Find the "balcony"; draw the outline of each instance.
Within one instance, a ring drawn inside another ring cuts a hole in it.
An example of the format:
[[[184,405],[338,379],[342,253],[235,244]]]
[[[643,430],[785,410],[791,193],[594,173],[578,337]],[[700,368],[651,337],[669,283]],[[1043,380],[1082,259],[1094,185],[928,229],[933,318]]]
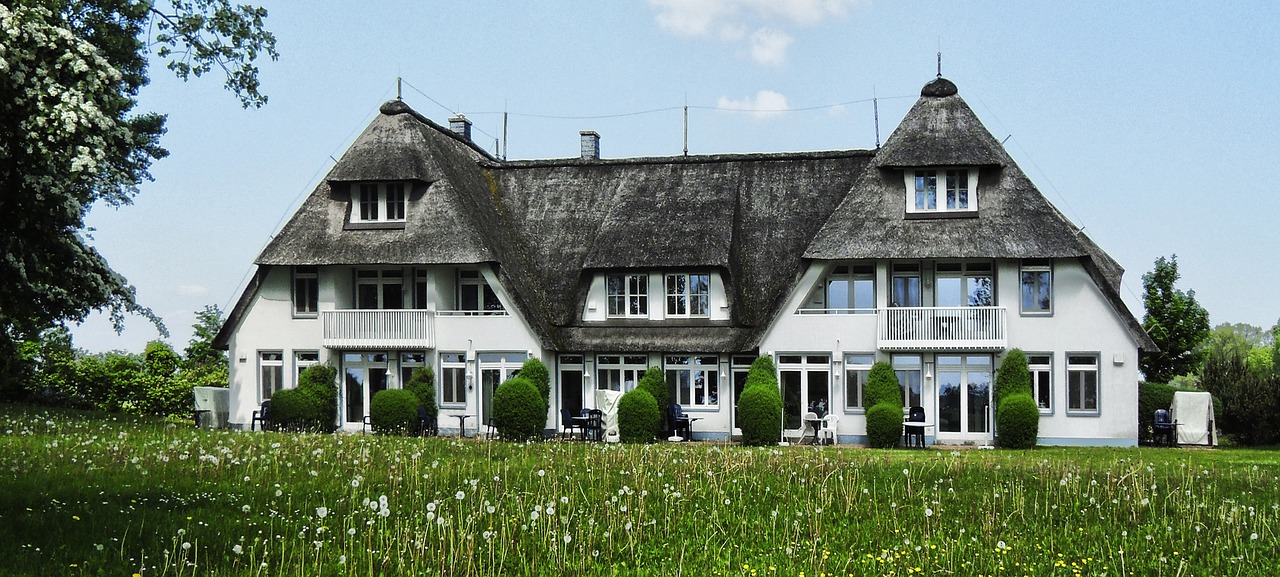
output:
[[[1007,349],[1007,333],[1006,310],[1000,307],[892,307],[878,310],[877,347],[882,350],[930,350],[1001,351]]]
[[[323,346],[335,349],[393,349],[406,348],[421,349],[434,348],[434,311],[424,310],[334,310],[322,312],[323,326]]]

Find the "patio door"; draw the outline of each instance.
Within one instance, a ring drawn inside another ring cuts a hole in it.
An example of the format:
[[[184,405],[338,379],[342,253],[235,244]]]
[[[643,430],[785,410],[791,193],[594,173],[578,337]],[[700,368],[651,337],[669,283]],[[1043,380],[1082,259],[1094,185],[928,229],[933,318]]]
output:
[[[806,413],[813,412],[820,416],[824,415],[830,409],[830,355],[787,355],[778,355],[779,378],[783,402],[783,422],[784,436],[798,436],[805,427],[803,418]]]
[[[527,353],[481,353],[478,357],[479,365],[478,370],[480,378],[479,420],[477,424],[482,430],[492,416],[493,395],[499,385],[517,374],[526,357]]]
[[[992,440],[992,359],[990,355],[939,355],[936,359],[937,370],[938,418],[938,437],[944,440],[986,442]]]
[[[756,357],[748,356],[733,356],[731,361],[732,389],[732,397],[730,400],[730,408],[732,435],[741,436],[742,432],[738,421],[737,408],[738,401],[745,387],[746,381],[750,367]]]
[[[343,421],[347,428],[358,428],[363,422],[364,417],[368,415],[368,408],[373,395],[387,388],[389,371],[391,370],[390,357],[387,353],[344,353],[342,357],[344,375],[343,379],[342,402]]]

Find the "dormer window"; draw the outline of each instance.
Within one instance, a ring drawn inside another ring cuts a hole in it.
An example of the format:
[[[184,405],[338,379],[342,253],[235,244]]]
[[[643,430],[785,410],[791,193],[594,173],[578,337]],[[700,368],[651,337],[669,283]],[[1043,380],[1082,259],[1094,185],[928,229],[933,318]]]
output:
[[[606,277],[608,308],[608,317],[625,317],[648,318],[648,274],[611,274]]]
[[[405,184],[401,182],[384,182],[382,183],[361,183],[353,187],[353,205],[351,213],[351,223],[362,223],[405,222]]]
[[[908,170],[904,173],[907,193],[907,213],[953,213],[976,212],[978,204],[977,199],[977,188],[978,172],[976,168],[939,168]]]

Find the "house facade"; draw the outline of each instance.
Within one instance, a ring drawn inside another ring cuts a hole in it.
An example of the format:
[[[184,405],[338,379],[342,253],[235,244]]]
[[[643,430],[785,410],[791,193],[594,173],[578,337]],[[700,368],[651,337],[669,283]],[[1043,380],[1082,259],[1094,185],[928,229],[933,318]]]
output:
[[[863,389],[872,362],[888,361],[899,375],[906,407],[924,407],[935,443],[987,444],[994,440],[992,382],[1007,350],[1026,351],[1041,412],[1040,444],[1137,445],[1138,354],[1155,346],[1118,297],[1122,269],[1039,193],[945,78],[933,79],[884,146],[876,150],[600,159],[597,134],[583,132],[581,158],[525,161],[496,160],[470,141],[470,123],[458,116],[442,127],[397,101],[389,102],[259,256],[254,275],[216,340],[230,352],[231,422],[245,426],[262,401],[281,388],[296,386],[298,372],[313,363],[329,363],[339,368],[340,421],[357,430],[376,391],[400,386],[416,366],[434,367],[442,431],[488,423],[494,389],[532,356],[546,362],[554,377],[547,429],[561,427],[561,410],[597,407],[634,386],[648,366],[663,368],[673,400],[695,419],[694,438],[727,438],[738,433],[734,406],[754,357],[769,354],[778,368],[786,429],[799,430],[806,412],[838,414],[840,442],[866,442]]]

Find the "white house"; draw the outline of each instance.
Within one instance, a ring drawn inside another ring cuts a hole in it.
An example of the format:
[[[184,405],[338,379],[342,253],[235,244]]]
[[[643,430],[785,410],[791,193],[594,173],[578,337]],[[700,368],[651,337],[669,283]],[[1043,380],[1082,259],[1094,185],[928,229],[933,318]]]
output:
[[[441,429],[458,428],[452,416],[465,415],[468,430],[488,421],[493,390],[532,355],[552,368],[554,396],[546,427],[560,427],[560,410],[595,406],[597,390],[628,390],[648,366],[663,367],[675,401],[694,417],[696,438],[725,438],[734,434],[735,401],[754,357],[769,354],[778,366],[787,428],[800,428],[802,413],[814,408],[840,415],[840,442],[866,441],[862,388],[872,362],[890,361],[903,384],[904,405],[923,407],[939,443],[988,443],[993,439],[991,382],[1006,351],[1020,347],[1031,361],[1042,444],[1137,445],[1138,354],[1155,346],[1118,297],[1122,269],[1043,197],[959,96],[953,82],[934,79],[882,148],[875,150],[600,159],[596,133],[583,132],[581,158],[525,161],[496,160],[470,141],[470,122],[456,116],[443,128],[398,101],[389,102],[257,259],[258,269],[217,339],[230,352],[231,422],[246,426],[254,409],[278,389],[295,386],[298,371],[317,361],[340,368],[340,420],[358,429],[375,391],[400,385],[415,366],[435,367]]]

